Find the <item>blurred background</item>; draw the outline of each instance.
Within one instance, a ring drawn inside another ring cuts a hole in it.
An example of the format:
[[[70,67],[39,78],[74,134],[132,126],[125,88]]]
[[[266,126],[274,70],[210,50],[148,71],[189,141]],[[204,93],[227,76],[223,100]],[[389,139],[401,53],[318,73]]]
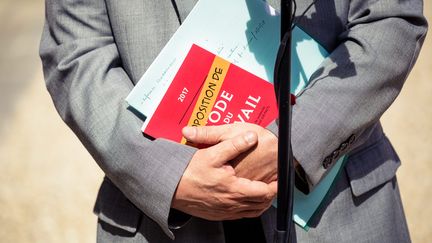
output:
[[[40,243],[63,242],[95,242],[96,218],[92,213],[92,208],[103,174],[75,136],[62,122],[56,112],[45,88],[38,52],[38,47],[44,16],[43,0],[0,0],[0,7],[0,242],[31,242]],[[385,131],[394,145],[403,163],[398,172],[399,182],[409,226],[413,242],[432,242],[432,229],[430,222],[432,218],[432,207],[428,206],[432,198],[432,36],[431,30],[419,59],[401,94],[382,119]],[[432,23],[432,1],[425,0],[425,14]]]

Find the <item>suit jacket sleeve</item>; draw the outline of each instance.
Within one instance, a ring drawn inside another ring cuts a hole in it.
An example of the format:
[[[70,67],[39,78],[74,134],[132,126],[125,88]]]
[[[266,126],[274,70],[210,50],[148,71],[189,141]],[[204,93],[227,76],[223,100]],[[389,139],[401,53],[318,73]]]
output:
[[[384,111],[389,107],[399,93],[407,76],[414,64],[426,34],[427,28],[427,23],[423,15],[423,4],[421,0],[398,1],[352,0],[348,14],[348,20],[345,31],[340,34],[338,44],[312,78],[306,89],[299,95],[293,108],[292,145],[294,156],[299,162],[306,173],[311,187],[317,184],[326,172],[338,158],[359,146],[367,139],[368,128],[379,120]],[[277,127],[273,124],[267,127],[276,134]]]
[[[126,109],[125,98],[134,86],[123,69],[111,29],[104,1],[96,0],[70,1],[62,0],[58,1],[46,0],[46,20],[40,46],[40,51],[47,88],[61,117],[76,134],[99,165],[110,179],[136,206],[157,223],[172,238],[172,233],[168,228],[167,222],[172,198],[178,183],[196,149],[161,139],[152,141],[144,137],[140,130],[142,122]]]

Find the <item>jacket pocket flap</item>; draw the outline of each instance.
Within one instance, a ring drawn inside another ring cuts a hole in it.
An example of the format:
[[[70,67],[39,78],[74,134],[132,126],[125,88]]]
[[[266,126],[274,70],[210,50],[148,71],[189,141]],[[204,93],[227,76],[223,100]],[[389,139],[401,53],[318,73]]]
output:
[[[359,196],[388,181],[394,177],[397,170],[400,165],[400,160],[386,136],[383,135],[377,142],[349,156],[349,160],[345,167],[351,186],[352,192],[355,196]]]
[[[141,211],[131,202],[127,199],[124,195],[109,179],[105,177],[98,194],[94,209],[94,213],[97,215],[100,220],[108,224],[126,231],[132,233],[136,232],[140,221],[141,215]]]

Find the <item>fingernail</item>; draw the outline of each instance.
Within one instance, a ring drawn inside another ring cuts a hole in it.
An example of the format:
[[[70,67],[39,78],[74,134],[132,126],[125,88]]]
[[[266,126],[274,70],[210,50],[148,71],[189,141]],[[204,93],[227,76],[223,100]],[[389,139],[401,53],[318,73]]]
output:
[[[196,133],[196,129],[193,127],[184,127],[182,130],[183,136],[187,137],[188,138],[192,138],[194,137]]]
[[[245,137],[244,137],[246,141],[250,144],[252,144],[256,142],[256,137],[255,133],[251,132],[247,132],[245,135]]]

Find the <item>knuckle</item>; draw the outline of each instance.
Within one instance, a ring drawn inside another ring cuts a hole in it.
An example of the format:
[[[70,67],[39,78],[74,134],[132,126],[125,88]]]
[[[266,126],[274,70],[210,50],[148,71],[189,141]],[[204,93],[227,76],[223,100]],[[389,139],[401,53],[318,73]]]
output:
[[[208,127],[202,127],[202,130],[201,128],[203,135],[202,133],[202,137],[206,140],[204,141],[209,141],[211,138],[210,134],[209,129]]]
[[[207,139],[207,132],[205,128],[200,126],[196,127],[196,137],[198,138]]]
[[[217,161],[218,159],[218,155],[216,153],[212,152],[210,153],[208,153],[206,158],[210,161]]]
[[[230,143],[232,144],[232,147],[235,152],[239,153],[243,152],[244,148],[248,147],[247,146],[247,142],[243,136],[242,136],[232,141],[234,142]]]
[[[231,142],[231,147],[233,152],[238,153],[240,153],[241,152],[239,147],[237,143],[233,142],[232,144]]]
[[[272,201],[273,197],[274,196],[270,193],[268,193],[268,194],[263,196],[263,201],[269,203]]]

